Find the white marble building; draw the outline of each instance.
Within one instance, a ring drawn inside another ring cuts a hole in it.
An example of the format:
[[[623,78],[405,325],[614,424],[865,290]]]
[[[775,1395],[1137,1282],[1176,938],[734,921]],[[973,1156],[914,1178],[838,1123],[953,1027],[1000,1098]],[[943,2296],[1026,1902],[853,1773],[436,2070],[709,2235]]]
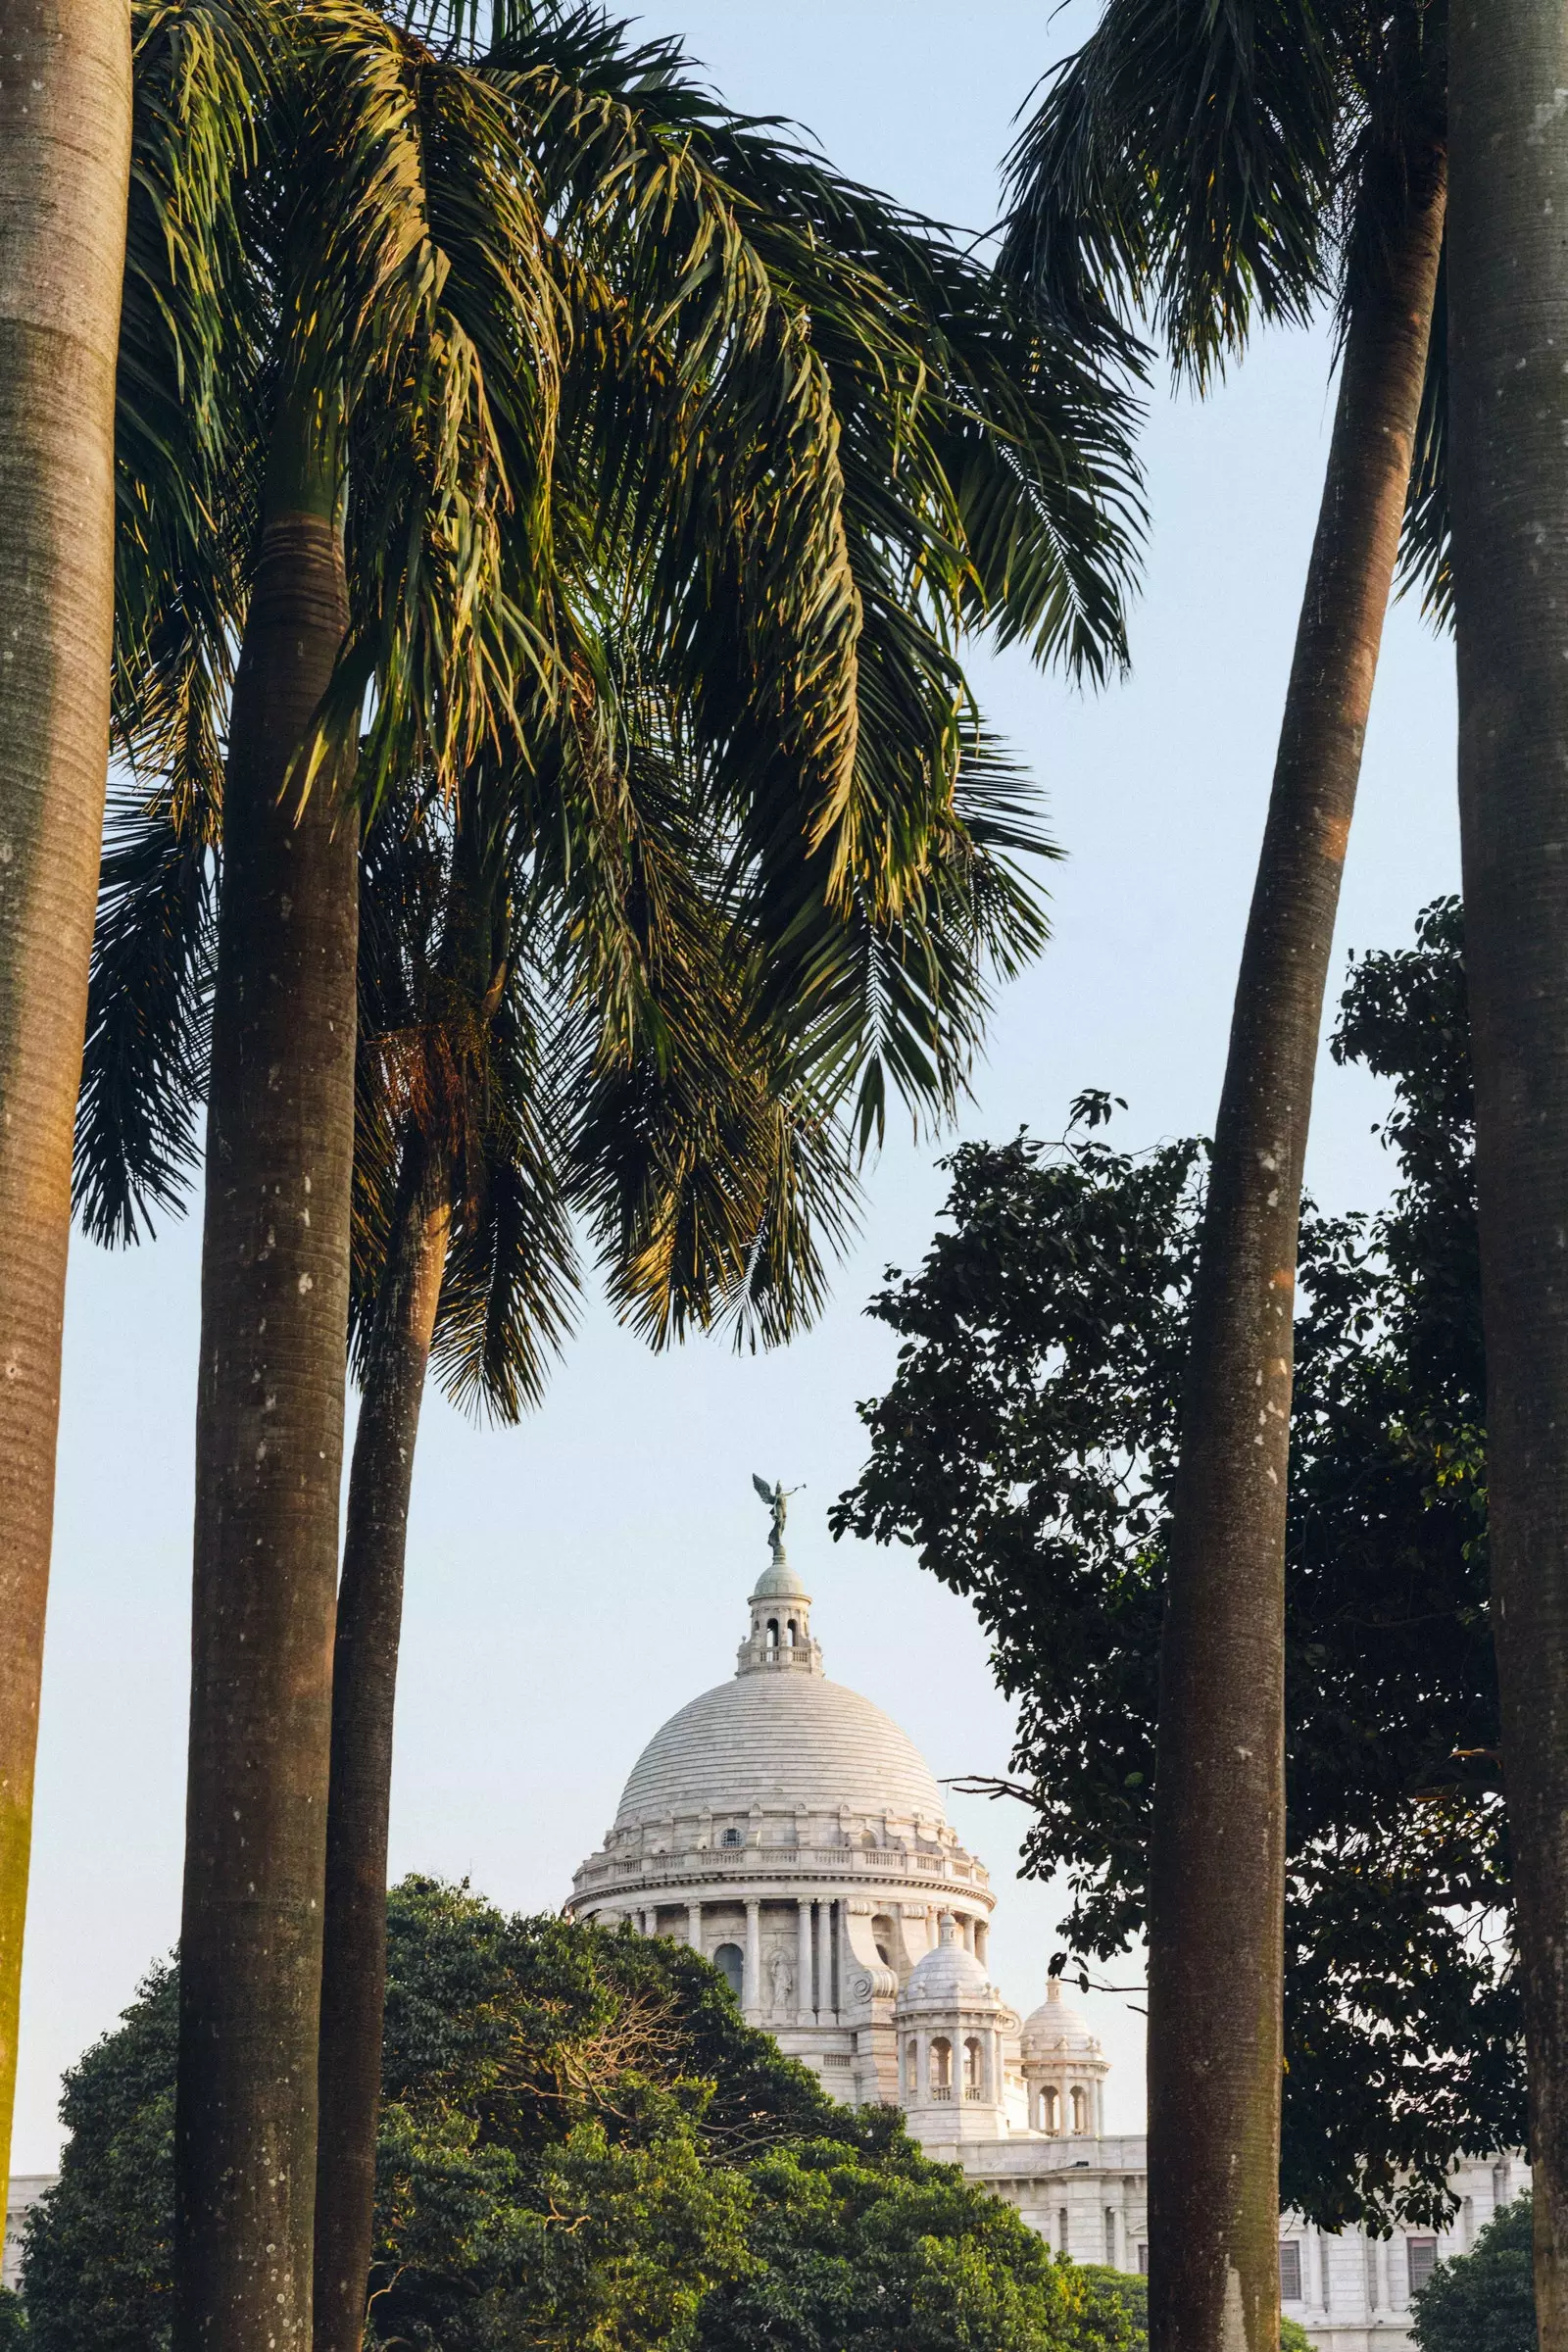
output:
[[[1147,2266],[1146,2142],[1104,2132],[1103,2086],[1109,2068],[1099,2040],[1055,1982],[1022,2021],[988,1976],[988,1929],[996,1898],[983,1864],[959,1845],[929,1769],[905,1733],[866,1698],[825,1678],[807,1592],[775,1538],[773,1560],[749,1600],[750,1622],[734,1678],[691,1701],[658,1731],[634,1766],[604,1845],[575,1873],[569,1914],[684,1939],[727,1975],[745,2012],[847,2103],[897,2103],[931,2155],[958,2162],[1072,2258],[1136,2272]],[[1518,2158],[1465,2164],[1454,2179],[1461,2211],[1446,2237],[1412,2231],[1380,2242],[1355,2231],[1329,2236],[1287,2215],[1281,2230],[1282,2302],[1324,2352],[1402,2352],[1411,2289],[1446,2252],[1464,2250],[1494,2211],[1528,2184],[1528,2170]]]
[[[930,1770],[906,1734],[869,1700],[825,1678],[807,1592],[779,1546],[754,1594],[735,1677],[688,1703],[656,1734],[631,1771],[612,1829],[574,1878],[569,1914],[687,1940],[726,1974],[745,2011],[847,2103],[897,2103],[931,2155],[959,2162],[1061,2252],[1134,2273],[1147,2266],[1145,2140],[1104,2132],[1103,2088],[1110,2066],[1088,2024],[1054,1983],[1021,2022],[988,1975],[988,1929],[996,1898],[984,1866],[957,1843]],[[1446,2253],[1465,2251],[1494,2213],[1529,2184],[1523,2161],[1500,2156],[1457,2169],[1458,2215],[1446,2236],[1404,2231],[1381,2242],[1354,2231],[1330,2236],[1287,2215],[1281,2229],[1282,2302],[1323,2352],[1405,2352],[1410,2291]],[[50,2177],[12,2180],[5,2250],[5,2283],[15,2283],[21,2219]]]

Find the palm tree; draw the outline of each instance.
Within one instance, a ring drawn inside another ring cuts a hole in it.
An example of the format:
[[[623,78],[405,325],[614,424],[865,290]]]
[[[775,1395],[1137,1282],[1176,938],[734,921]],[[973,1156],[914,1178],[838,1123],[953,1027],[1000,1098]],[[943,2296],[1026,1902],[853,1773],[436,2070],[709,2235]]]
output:
[[[203,579],[171,574],[131,669],[126,735],[182,719],[182,853],[158,868],[172,906],[200,901],[190,846],[222,817],[210,1061],[193,1693],[178,2105],[177,2344],[303,2343],[309,2328],[317,2040],[353,1127],[357,831],[391,776],[423,767],[451,786],[513,738],[528,694],[554,707],[575,692],[555,536],[572,498],[646,580],[655,653],[678,673],[687,721],[707,754],[708,822],[736,875],[733,919],[787,944],[769,985],[811,1028],[819,1066],[859,1072],[861,1121],[874,1127],[886,1067],[917,1095],[957,1082],[929,1053],[952,1025],[939,951],[903,958],[888,942],[922,936],[936,845],[959,838],[952,798],[966,701],[952,633],[1009,589],[1019,628],[1085,666],[1117,657],[1126,461],[1117,402],[1059,346],[1034,338],[1020,388],[1008,370],[1024,342],[946,245],[683,88],[665,51],[627,52],[596,15],[509,22],[482,57],[456,36],[438,51],[353,0],[280,10],[241,214],[249,274],[236,282],[218,412],[235,420]],[[229,628],[240,637],[220,789],[209,754]],[[374,710],[353,790],[346,756],[367,688]],[[888,1051],[858,1052],[856,1031],[881,1022]]]
[[[212,356],[214,271],[225,252],[227,177],[247,135],[248,0],[172,7],[160,0],[84,0],[70,8],[0,8],[0,835],[4,838],[5,980],[0,985],[6,1148],[0,1166],[0,1342],[10,1371],[0,1401],[0,1485],[6,1532],[0,1577],[0,2179],[9,2144],[52,1500],[67,1229],[66,1131],[76,1096],[110,731],[110,676],[133,655],[154,571],[178,570],[200,513],[211,440],[204,393]],[[156,516],[139,493],[137,459],[156,444],[171,480]]]
[[[49,1568],[69,1211],[69,1135],[79,1062],[109,734],[115,383],[130,141],[130,26],[126,0],[98,0],[62,12],[9,0],[0,16],[0,1073],[5,1144],[0,1155],[0,2178],[9,2162],[46,1593]]]
[[[351,0],[274,12],[258,165],[243,193],[247,264],[220,392],[235,417],[234,475],[214,540],[245,547],[224,775],[207,1146],[177,2150],[175,2342],[206,2347],[308,2344],[316,2144],[316,2054],[349,1240],[354,1089],[358,819],[344,751],[364,683],[376,686],[372,760],[427,721],[414,692],[437,643],[446,692],[429,756],[449,763],[481,718],[482,675],[513,662],[527,617],[501,588],[498,530],[509,500],[528,501],[549,435],[555,362],[550,299],[539,272],[540,222],[526,186],[503,165],[504,111],[457,67],[417,49]]]
[[[1277,2241],[1284,1914],[1284,1563],[1295,1276],[1302,1171],[1328,959],[1378,653],[1425,411],[1430,446],[1442,407],[1427,367],[1442,250],[1446,182],[1445,55],[1441,13],[1420,0],[1347,0],[1320,10],[1232,8],[1222,0],[1111,0],[1090,43],[1056,74],[1012,157],[1014,200],[1003,268],[1041,301],[1127,348],[1129,309],[1152,307],[1176,364],[1202,385],[1259,318],[1300,318],[1335,283],[1343,347],[1340,391],[1239,979],[1207,1195],[1169,1558],[1149,1895],[1151,2340],[1161,2352],[1278,2341]],[[1441,569],[1441,471],[1418,479],[1417,514]]]
[[[1487,1366],[1489,1542],[1528,2063],[1537,2320],[1543,2352],[1568,2347],[1568,1988],[1562,1931],[1568,1911],[1568,1294],[1564,1291],[1562,1203],[1568,1180],[1568,1097],[1561,1062],[1568,1018],[1568,912],[1560,848],[1568,818],[1563,762],[1568,721],[1560,612],[1568,533],[1561,350],[1568,327],[1568,276],[1557,223],[1568,158],[1559,10],[1508,0],[1483,13],[1456,8],[1452,27],[1453,189],[1450,245],[1453,560],[1458,659],[1459,776],[1466,949],[1475,1083],[1483,1314]]]

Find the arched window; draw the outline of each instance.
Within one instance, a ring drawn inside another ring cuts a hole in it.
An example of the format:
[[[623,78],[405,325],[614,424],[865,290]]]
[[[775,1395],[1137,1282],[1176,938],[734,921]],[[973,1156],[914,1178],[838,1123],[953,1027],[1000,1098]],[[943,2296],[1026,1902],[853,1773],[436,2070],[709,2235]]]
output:
[[[776,1649],[779,1645],[779,1625],[777,1619],[768,1619],[766,1627],[766,1647],[770,1650]]]
[[[720,1843],[725,1847],[737,1847],[743,1844],[743,1833],[737,1828],[730,1827],[723,1831]]]
[[[717,1968],[738,2002],[742,1997],[744,1979],[744,1960],[741,1947],[733,1941],[727,1941],[717,1946],[712,1956],[713,1965]]]
[[[786,1634],[786,1646],[791,1647],[795,1646],[797,1642],[797,1625],[795,1620],[788,1620]]]
[[[905,2094],[907,2099],[912,2099],[918,2094],[918,2040],[912,2036],[906,2039],[905,2046]]]
[[[976,2099],[980,2097],[983,2085],[981,2045],[978,2038],[971,2036],[964,2043],[964,2086],[966,2095]]]
[[[1084,2134],[1088,2129],[1088,2096],[1083,2086],[1074,2085],[1070,2093],[1073,2134]]]
[[[1039,2098],[1040,2129],[1049,2135],[1059,2135],[1060,2126],[1059,2095],[1056,2086],[1048,2084],[1041,2087]]]
[[[946,2038],[938,2036],[931,2041],[929,2058],[932,2095],[939,2099],[948,2099],[952,2096],[953,2075],[953,2056],[951,2044]]]

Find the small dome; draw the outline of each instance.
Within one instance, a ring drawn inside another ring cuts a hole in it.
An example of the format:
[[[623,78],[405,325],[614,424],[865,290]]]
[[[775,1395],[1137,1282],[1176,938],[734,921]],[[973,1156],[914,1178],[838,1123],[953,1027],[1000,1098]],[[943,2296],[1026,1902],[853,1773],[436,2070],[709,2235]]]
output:
[[[801,1578],[781,1551],[771,1561],[751,1597],[753,1601],[772,1599],[791,1599],[809,1600],[809,1595]]]
[[[1026,2018],[1019,2036],[1022,2059],[1100,2058],[1102,2047],[1081,2012],[1062,2001],[1060,1978],[1054,1976],[1049,1979],[1047,1999]]]
[[[940,1922],[940,1942],[923,1956],[910,1973],[900,1996],[900,2011],[912,2007],[941,2008],[1001,2003],[980,1962],[963,1946],[954,1915],[944,1912]]]

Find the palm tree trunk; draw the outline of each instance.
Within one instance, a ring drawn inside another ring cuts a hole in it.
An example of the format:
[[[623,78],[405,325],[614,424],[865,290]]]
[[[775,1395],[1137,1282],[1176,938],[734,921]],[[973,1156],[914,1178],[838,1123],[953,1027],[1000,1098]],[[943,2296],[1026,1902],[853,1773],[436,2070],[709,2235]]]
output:
[[[130,25],[127,0],[0,0],[0,2184],[8,2176],[55,1468],[74,1116],[80,1066],[108,757],[113,614],[115,394],[131,129]]]
[[[1568,1193],[1568,22],[1560,0],[1463,0],[1450,13],[1450,103],[1454,174],[1449,284],[1452,484],[1465,939],[1475,1082],[1483,1319],[1487,1357],[1489,1535],[1504,1766],[1528,2055],[1537,2310],[1542,2352],[1568,2348],[1568,1255],[1563,1245]]]
[[[317,2199],[315,2352],[361,2352],[371,2250],[386,1964],[387,1852],[395,1705],[409,1503],[419,1414],[452,1217],[449,1156],[411,1134],[405,1147],[387,1260],[377,1302],[352,1461],[335,1649],[319,2060],[319,2149]]]
[[[347,619],[336,432],[310,399],[285,397],[274,435],[260,555],[232,701],[208,1138],[198,1415],[192,1684],[176,2116],[175,2352],[307,2352],[310,2344],[322,1901],[347,1319],[356,1030],[357,822],[330,773],[318,775],[302,809],[291,767],[342,645]]]
[[[1155,1801],[1151,1864],[1149,2014],[1151,2343],[1153,2352],[1259,2352],[1278,2343],[1278,2204],[1284,1862],[1284,1550],[1295,1272],[1302,1169],[1329,956],[1369,706],[1411,464],[1442,237],[1445,190],[1440,157],[1428,200],[1412,201],[1381,295],[1361,301],[1352,319],[1242,963],[1213,1152],[1198,1279],[1162,1651]]]

